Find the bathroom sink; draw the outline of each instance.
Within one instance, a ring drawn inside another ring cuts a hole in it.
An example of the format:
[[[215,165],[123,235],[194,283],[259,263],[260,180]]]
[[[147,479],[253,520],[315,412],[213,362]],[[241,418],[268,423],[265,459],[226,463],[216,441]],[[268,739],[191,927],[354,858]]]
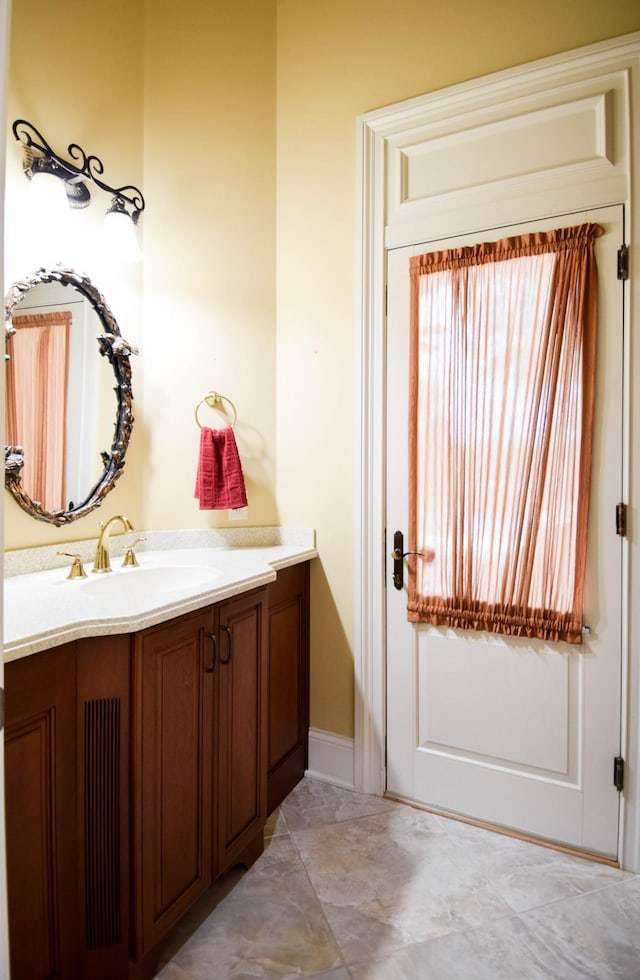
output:
[[[69,578],[76,549],[75,543],[69,545],[69,552],[62,556],[57,545],[35,550],[29,566],[6,552],[5,561],[11,569],[4,579],[4,641],[3,658],[6,662],[85,637],[137,632],[183,614],[187,614],[273,582],[276,576],[275,562],[285,568],[292,554],[300,561],[315,556],[315,548],[304,542],[302,546],[268,542],[244,545],[241,539],[231,547],[198,532],[163,532],[157,543],[164,547],[150,547],[151,531],[145,544],[136,553],[139,566],[123,567],[126,549],[122,541],[111,541],[111,571],[97,574],[91,571],[95,554],[92,541],[78,542],[79,562],[87,572],[84,578]]]
[[[138,567],[114,570],[104,573],[90,573],[87,578],[69,585],[78,587],[84,595],[116,600],[133,599],[146,595],[154,595],[158,598],[167,593],[188,593],[208,585],[213,586],[220,573],[217,569],[210,567],[168,565],[163,567]]]

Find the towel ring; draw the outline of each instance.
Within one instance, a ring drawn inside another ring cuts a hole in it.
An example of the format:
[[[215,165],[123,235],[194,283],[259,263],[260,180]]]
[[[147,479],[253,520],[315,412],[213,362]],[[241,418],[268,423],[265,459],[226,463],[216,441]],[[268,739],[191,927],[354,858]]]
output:
[[[221,402],[226,402],[231,408],[233,412],[233,419],[230,426],[233,428],[237,420],[237,411],[233,402],[228,398],[214,391],[210,391],[197,405],[195,409],[195,419],[198,426],[202,429],[202,425],[199,419],[198,414],[200,408],[205,403],[210,407],[214,409],[222,410],[219,404]]]

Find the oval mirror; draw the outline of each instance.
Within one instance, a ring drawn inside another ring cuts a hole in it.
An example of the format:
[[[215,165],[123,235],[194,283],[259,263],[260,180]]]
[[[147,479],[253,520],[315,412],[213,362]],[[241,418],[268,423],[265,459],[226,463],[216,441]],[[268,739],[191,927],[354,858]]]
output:
[[[5,325],[7,349],[5,423],[5,485],[21,508],[36,519],[60,526],[82,517],[100,505],[122,472],[133,423],[130,353],[138,353],[126,343],[104,298],[88,278],[68,269],[42,269],[11,286],[5,301]]]

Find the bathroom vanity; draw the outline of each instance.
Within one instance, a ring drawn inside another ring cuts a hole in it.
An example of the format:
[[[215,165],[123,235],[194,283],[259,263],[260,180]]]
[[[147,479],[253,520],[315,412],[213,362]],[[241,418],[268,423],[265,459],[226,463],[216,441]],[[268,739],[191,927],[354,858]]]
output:
[[[5,664],[7,845],[12,980],[38,980],[45,977],[86,980],[153,977],[163,941],[185,913],[216,879],[238,863],[249,865],[262,853],[265,818],[301,778],[307,765],[309,616],[309,560],[316,553],[312,547],[274,547],[207,550],[206,562],[215,558],[216,583],[190,586],[183,552],[176,569],[186,582],[170,599],[135,593],[138,570],[152,578],[154,557],[140,554],[141,568],[114,574],[113,585],[66,581],[60,569],[44,573],[52,597],[51,616],[60,596],[71,597],[77,611],[63,643],[62,612],[57,626],[8,645]],[[123,574],[130,575],[118,616],[92,613],[93,593],[117,591]],[[34,610],[47,602],[47,589],[33,596]]]

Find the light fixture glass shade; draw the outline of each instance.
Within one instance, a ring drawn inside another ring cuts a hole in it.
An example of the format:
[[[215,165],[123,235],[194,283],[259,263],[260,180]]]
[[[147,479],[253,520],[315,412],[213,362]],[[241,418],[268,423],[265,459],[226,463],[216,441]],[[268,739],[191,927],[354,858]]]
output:
[[[67,203],[64,181],[58,175],[42,170],[33,171],[31,179],[30,195],[34,209],[46,219],[54,219],[66,213]]]
[[[124,203],[119,198],[114,198],[109,209],[106,213],[104,221],[104,227],[105,247],[111,259],[124,263],[134,263],[142,260],[143,254],[137,238],[135,226],[131,217],[124,207]]]
[[[27,211],[25,215],[25,229],[31,240],[37,240],[40,260],[50,266],[68,261],[70,240],[69,223],[70,211],[68,207],[64,183],[64,179],[57,173],[48,160],[44,159],[42,165],[31,170],[27,201]]]

